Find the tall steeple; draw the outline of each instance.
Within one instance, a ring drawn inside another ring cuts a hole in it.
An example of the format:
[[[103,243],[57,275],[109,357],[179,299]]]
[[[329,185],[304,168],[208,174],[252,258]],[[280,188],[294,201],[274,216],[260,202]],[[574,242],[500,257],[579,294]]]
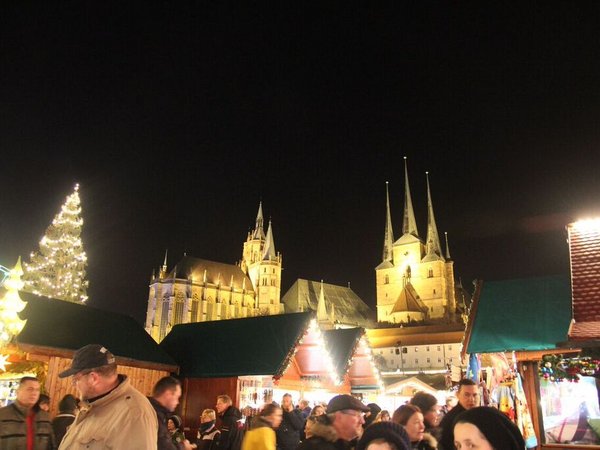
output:
[[[445,256],[447,260],[451,260],[450,251],[449,252],[448,236],[448,232],[444,232],[445,236],[446,251],[446,255]]]
[[[318,302],[317,307],[317,318],[318,322],[328,321],[328,317],[325,302],[323,284],[323,280],[321,280],[320,290]]]
[[[265,236],[263,228],[263,218],[262,205],[262,201],[259,202],[259,207],[257,215],[256,220],[255,228],[253,236],[254,239],[265,239]]]
[[[385,226],[384,237],[383,254],[382,261],[391,261],[393,258],[393,242],[394,242],[392,226],[391,217],[390,203],[389,198],[389,190],[388,188],[389,184],[386,180],[386,199],[387,205],[386,224]]]
[[[434,215],[428,173],[426,171],[428,204],[428,226],[426,243],[427,247],[427,252],[426,259],[431,260],[435,256],[439,259],[444,260]]]
[[[275,259],[276,257],[275,245],[273,236],[271,220],[269,220],[268,230],[267,232],[263,255],[263,260],[268,260]]]
[[[405,173],[405,201],[404,206],[403,227],[402,231],[404,235],[411,234],[416,237],[419,237],[416,223],[410,190],[408,177],[407,164],[407,157],[404,157]]]

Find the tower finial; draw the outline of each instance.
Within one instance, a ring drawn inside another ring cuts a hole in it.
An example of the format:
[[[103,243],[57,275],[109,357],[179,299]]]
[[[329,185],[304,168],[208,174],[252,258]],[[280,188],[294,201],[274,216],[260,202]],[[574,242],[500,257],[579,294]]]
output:
[[[405,201],[404,205],[403,226],[403,234],[411,234],[416,237],[418,237],[418,233],[410,191],[408,176],[407,165],[407,158],[405,155],[404,159],[405,179]]]
[[[392,226],[391,217],[391,213],[389,197],[389,183],[390,182],[386,181],[386,221],[384,233],[384,240],[382,261],[391,261],[393,258],[393,249],[392,249],[394,240]]]
[[[446,254],[445,256],[447,260],[450,260],[451,258],[449,249],[448,238],[448,232],[446,231],[444,232],[445,236],[446,250]]]
[[[265,236],[263,228],[263,221],[262,201],[263,200],[259,201],[259,207],[256,219],[255,228],[253,235],[254,240],[255,239],[265,239]]]
[[[429,179],[429,173],[427,170],[426,174],[428,207],[428,226],[426,243],[427,245],[427,253],[426,257],[430,258],[435,257],[443,260],[440,242],[433,209]]]

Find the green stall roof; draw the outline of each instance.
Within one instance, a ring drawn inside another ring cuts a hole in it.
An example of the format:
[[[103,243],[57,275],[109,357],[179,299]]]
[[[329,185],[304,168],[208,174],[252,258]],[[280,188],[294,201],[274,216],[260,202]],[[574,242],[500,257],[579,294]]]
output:
[[[571,317],[571,292],[570,281],[567,276],[549,276],[532,278],[483,282],[477,301],[471,332],[468,340],[467,353],[488,353],[508,351],[529,351],[555,349],[557,343],[566,341]]]
[[[63,350],[74,351],[88,344],[96,343],[106,346],[115,356],[140,361],[168,366],[175,371],[177,367],[175,361],[156,343],[139,323],[129,316],[103,310],[88,306],[27,293],[21,291],[18,296],[28,304],[19,315],[28,321],[17,338],[18,343]]]
[[[298,342],[308,329],[314,313],[299,313],[183,324],[175,325],[167,336],[161,341],[160,346],[175,359],[180,367],[180,375],[191,378],[228,377],[254,375],[279,375],[286,368]]]
[[[338,376],[343,376],[347,371],[350,359],[354,356],[355,349],[364,333],[364,328],[350,328],[348,329],[340,329],[328,330],[323,332],[324,338]]]

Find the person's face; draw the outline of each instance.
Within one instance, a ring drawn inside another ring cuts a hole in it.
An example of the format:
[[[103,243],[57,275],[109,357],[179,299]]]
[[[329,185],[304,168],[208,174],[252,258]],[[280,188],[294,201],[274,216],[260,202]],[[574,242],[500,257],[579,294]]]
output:
[[[174,431],[176,427],[172,419],[169,419],[167,423],[167,427],[170,432]]]
[[[47,403],[40,403],[39,406],[41,410],[48,412],[50,408],[49,404]]]
[[[179,402],[182,393],[181,386],[177,385],[174,389],[166,390],[161,398],[161,402],[165,408],[171,412],[175,410]]]
[[[304,432],[307,439],[311,437],[312,435],[310,429],[313,424],[314,423],[310,420],[306,420]]]
[[[462,385],[457,395],[458,401],[467,410],[477,406],[479,406],[479,391],[477,385]]]
[[[40,382],[33,380],[28,380],[22,383],[21,383],[17,390],[16,398],[19,403],[27,408],[33,407],[39,399],[40,393]]]
[[[392,448],[389,443],[385,442],[383,443],[373,443],[369,444],[366,448],[366,450],[392,450]]]
[[[224,402],[223,401],[223,400],[219,398],[216,403],[215,407],[218,413],[221,414],[229,407],[229,404]]]
[[[419,412],[415,412],[408,420],[404,427],[411,442],[417,442],[422,440],[425,428],[423,414]]]
[[[457,450],[467,449],[470,450],[495,450],[475,425],[468,423],[457,423],[454,428],[454,442]]]
[[[277,408],[272,414],[267,417],[267,420],[272,424],[270,425],[274,428],[278,428],[280,425],[282,421],[283,416],[282,411],[282,409]]]
[[[313,415],[319,416],[324,414],[325,412],[324,408],[320,405],[317,405],[312,412]]]
[[[336,417],[333,425],[337,432],[339,438],[350,441],[361,434],[362,430],[362,425],[365,423],[364,418],[364,413],[354,410],[344,410],[336,412]]]
[[[439,405],[434,405],[434,406],[424,413],[424,417],[425,421],[433,427],[437,426],[439,422],[440,417],[439,410],[440,409]]]
[[[205,423],[213,421],[211,417],[207,415],[203,415],[202,417],[201,415],[200,421],[201,423]]]
[[[284,396],[282,399],[282,409],[286,410],[287,411],[291,411],[293,408],[292,398],[289,396]]]
[[[85,400],[86,399],[94,397],[94,385],[93,374],[92,372],[88,372],[82,371],[72,376],[72,384],[77,388],[81,395],[81,398]]]

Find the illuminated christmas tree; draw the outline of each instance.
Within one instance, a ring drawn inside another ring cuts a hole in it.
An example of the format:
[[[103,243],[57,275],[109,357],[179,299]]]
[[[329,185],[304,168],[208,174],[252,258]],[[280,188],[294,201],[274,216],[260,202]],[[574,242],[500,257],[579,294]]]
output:
[[[25,265],[25,272],[23,278],[25,285],[24,290],[37,294],[78,303],[86,302],[88,282],[85,280],[87,259],[81,238],[82,224],[80,199],[78,192],[79,187],[77,183],[72,194],[68,196],[60,211],[55,217],[39,244],[39,252],[32,252],[30,256],[30,262]]]

